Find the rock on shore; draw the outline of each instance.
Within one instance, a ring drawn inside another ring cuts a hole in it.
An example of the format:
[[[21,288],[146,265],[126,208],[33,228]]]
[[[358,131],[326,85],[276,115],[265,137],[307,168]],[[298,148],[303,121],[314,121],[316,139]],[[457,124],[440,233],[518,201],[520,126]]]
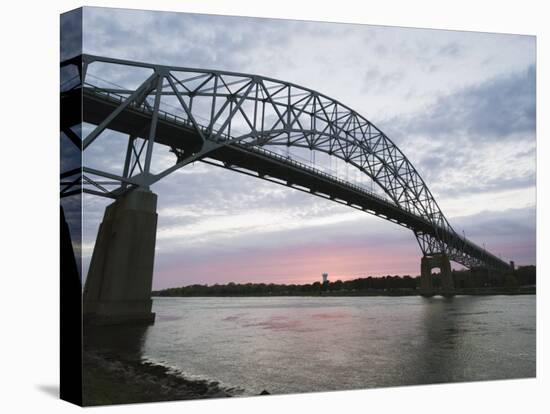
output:
[[[98,405],[140,403],[160,401],[231,397],[230,390],[224,390],[215,382],[189,380],[163,366],[138,360],[120,358],[120,355],[87,350],[83,354],[83,403],[87,406]]]

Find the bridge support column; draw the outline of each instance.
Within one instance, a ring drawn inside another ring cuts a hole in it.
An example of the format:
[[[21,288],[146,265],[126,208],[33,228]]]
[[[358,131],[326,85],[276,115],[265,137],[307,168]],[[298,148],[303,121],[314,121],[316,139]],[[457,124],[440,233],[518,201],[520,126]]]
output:
[[[444,254],[437,254],[439,255],[426,256],[422,257],[421,262],[420,292],[422,296],[433,296],[435,293],[431,272],[434,267],[438,267],[440,270],[441,284],[441,294],[444,296],[454,296],[454,286],[451,269],[449,258]]]
[[[151,312],[152,303],[151,294],[156,235],[157,217],[156,209],[157,195],[148,190],[136,189],[124,195],[106,208],[98,233],[85,286],[83,310],[85,323],[105,325],[128,323],[141,323],[150,324],[154,322],[155,314]]]
[[[434,295],[433,282],[431,272],[432,267],[431,266],[430,257],[424,256],[421,260],[421,265],[420,288],[420,292],[422,296],[429,297]]]

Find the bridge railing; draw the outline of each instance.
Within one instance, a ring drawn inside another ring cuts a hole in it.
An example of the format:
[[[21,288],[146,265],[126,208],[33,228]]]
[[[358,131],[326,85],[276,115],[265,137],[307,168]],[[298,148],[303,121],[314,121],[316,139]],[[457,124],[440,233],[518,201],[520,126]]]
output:
[[[114,103],[122,103],[127,98],[124,96],[119,94],[104,90],[94,85],[89,83],[85,83],[85,90],[91,91],[96,94],[108,99]],[[171,113],[165,111],[159,108],[158,113],[160,117],[167,121],[174,122],[181,125],[191,125],[191,121],[187,118],[184,118]],[[144,113],[151,113],[152,111],[148,109],[145,103],[137,104],[135,102],[131,102],[129,106],[140,111]]]
[[[240,144],[231,144],[237,146],[245,150],[264,154],[270,157],[321,176],[325,178],[338,183],[356,191],[358,191],[382,202],[413,214],[410,210],[406,209],[402,206],[398,206],[389,199],[350,182],[333,175],[327,173],[320,169],[304,163],[297,161],[289,155],[285,156],[258,146],[248,146]],[[97,87],[92,84],[86,83],[86,89],[90,90],[97,94],[110,100],[114,103],[122,103],[126,97]],[[187,127],[193,127],[192,123],[190,119],[181,117],[163,110],[159,108],[158,112],[160,118]],[[132,102],[129,106],[144,113],[150,114],[151,112],[144,103],[138,105]],[[210,132],[210,129],[202,125],[197,124],[203,133]],[[222,133],[220,136],[228,138],[227,134]],[[217,133],[215,129],[212,130]]]
[[[394,207],[401,209],[404,207],[398,206],[389,199],[381,196],[360,186],[357,185],[333,175],[329,174],[318,168],[313,167],[310,165],[297,161],[289,156],[285,156],[273,151],[268,150],[262,147],[254,146],[244,146],[237,144],[239,146],[244,148],[244,149],[266,155],[288,164],[295,166],[303,170],[306,170],[349,188],[362,193]]]

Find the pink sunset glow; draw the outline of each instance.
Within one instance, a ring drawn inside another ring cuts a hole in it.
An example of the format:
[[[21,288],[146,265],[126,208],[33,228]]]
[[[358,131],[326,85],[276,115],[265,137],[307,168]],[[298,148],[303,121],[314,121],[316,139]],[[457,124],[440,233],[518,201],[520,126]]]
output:
[[[282,283],[291,284],[312,283],[320,280],[322,272],[328,272],[330,280],[344,280],[360,277],[388,275],[388,268],[395,274],[416,276],[419,271],[418,254],[414,251],[417,247],[411,244],[411,248],[396,255],[382,249],[366,249],[362,246],[335,247],[325,246],[317,248],[302,247],[291,250],[282,248],[263,254],[247,257],[244,253],[228,259],[202,263],[191,264],[187,266],[176,265],[159,269],[155,275],[154,287],[159,288],[188,285],[196,283],[203,284],[227,283],[231,282],[240,283]]]

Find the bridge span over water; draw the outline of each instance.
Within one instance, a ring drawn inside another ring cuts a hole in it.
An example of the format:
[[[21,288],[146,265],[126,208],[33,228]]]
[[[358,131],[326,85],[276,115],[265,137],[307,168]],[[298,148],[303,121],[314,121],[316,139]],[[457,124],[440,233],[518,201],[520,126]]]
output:
[[[440,267],[443,294],[453,294],[450,260],[469,268],[484,268],[500,272],[510,270],[510,265],[456,232],[449,223],[426,184],[407,157],[383,132],[367,119],[342,103],[319,92],[288,82],[255,75],[214,70],[175,67],[88,55],[80,55],[61,64],[61,132],[79,151],[83,167],[62,171],[61,197],[67,197],[85,193],[111,198],[115,201],[107,207],[97,238],[84,292],[84,312],[91,320],[107,322],[135,319],[151,320],[151,288],[156,228],[156,196],[149,187],[175,171],[197,161],[204,162],[310,193],[375,215],[412,230],[421,250],[421,290],[426,295],[433,294],[431,268]],[[371,187],[350,182],[325,169],[306,162],[282,148],[321,154],[350,166],[370,183]],[[87,163],[87,149],[100,145],[108,149],[110,136],[108,130],[127,136],[126,150],[120,152],[120,165],[116,168],[96,167]],[[171,165],[165,163],[168,152],[172,157]],[[122,78],[133,86],[120,86]]]

